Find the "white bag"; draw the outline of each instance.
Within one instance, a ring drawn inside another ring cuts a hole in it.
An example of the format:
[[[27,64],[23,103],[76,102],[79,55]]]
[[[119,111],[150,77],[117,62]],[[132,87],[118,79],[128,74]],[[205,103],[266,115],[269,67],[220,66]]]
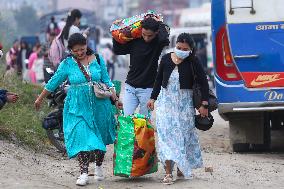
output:
[[[43,66],[44,62],[43,58],[39,58],[35,60],[32,66],[31,70],[34,72],[35,72],[36,78],[37,81],[44,80]]]

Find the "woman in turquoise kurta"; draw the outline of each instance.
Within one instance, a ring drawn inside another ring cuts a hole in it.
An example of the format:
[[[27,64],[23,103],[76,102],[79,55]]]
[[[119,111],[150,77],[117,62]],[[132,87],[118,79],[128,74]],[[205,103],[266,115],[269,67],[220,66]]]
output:
[[[99,181],[103,178],[101,166],[106,149],[106,145],[114,143],[115,137],[115,119],[112,110],[110,98],[100,99],[96,97],[92,87],[79,67],[77,62],[81,63],[93,82],[94,81],[99,82],[100,81],[112,88],[114,86],[109,78],[104,61],[100,55],[100,61],[98,61],[91,50],[87,48],[86,41],[82,34],[77,33],[70,36],[68,43],[68,47],[73,55],[61,62],[55,74],[46,85],[44,90],[35,102],[35,108],[39,108],[43,100],[49,93],[53,91],[68,78],[70,84],[64,106],[63,119],[63,127],[66,150],[69,157],[72,158],[78,156],[81,174],[77,181],[76,185],[86,185],[88,182],[88,166],[91,151],[96,153],[96,163],[95,176]],[[121,108],[122,104],[118,99],[113,89],[112,99],[117,107]]]

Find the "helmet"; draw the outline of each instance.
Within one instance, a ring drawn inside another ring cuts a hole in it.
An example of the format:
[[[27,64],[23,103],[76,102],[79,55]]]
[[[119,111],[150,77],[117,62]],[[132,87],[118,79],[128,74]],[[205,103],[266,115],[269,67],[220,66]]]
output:
[[[62,113],[63,114],[62,110],[56,110],[50,113],[44,118],[42,123],[42,127],[47,130],[50,129],[50,130],[57,129],[59,128],[62,122],[63,117]]]
[[[209,130],[213,125],[214,121],[213,117],[209,112],[208,117],[201,117],[200,113],[199,115],[195,115],[195,127],[200,130],[205,131]]]

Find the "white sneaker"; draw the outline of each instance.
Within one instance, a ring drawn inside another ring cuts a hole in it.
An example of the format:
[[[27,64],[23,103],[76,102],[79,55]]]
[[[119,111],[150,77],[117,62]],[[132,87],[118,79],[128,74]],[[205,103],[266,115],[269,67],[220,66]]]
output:
[[[82,173],[84,174],[81,174],[78,178],[76,182],[76,185],[83,186],[87,185],[88,183],[88,174],[86,173]]]
[[[104,180],[103,169],[102,171],[102,166],[95,166],[94,179],[98,181],[100,181]]]

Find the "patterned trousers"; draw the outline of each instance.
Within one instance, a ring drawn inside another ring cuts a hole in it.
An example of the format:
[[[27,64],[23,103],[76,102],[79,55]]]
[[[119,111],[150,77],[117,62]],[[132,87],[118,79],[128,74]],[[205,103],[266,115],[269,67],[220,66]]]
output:
[[[78,154],[78,159],[80,168],[80,172],[81,174],[86,173],[88,174],[88,169],[90,161],[91,162],[95,162],[96,164],[96,166],[101,166],[104,159],[105,154],[106,153],[100,150],[96,150],[94,151],[83,151]]]

